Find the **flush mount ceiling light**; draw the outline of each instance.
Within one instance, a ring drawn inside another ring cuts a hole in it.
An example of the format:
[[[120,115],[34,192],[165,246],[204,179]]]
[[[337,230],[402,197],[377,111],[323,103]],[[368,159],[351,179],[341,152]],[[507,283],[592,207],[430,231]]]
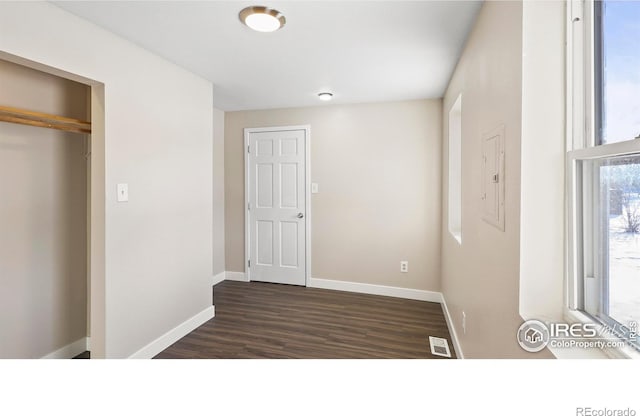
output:
[[[273,32],[283,27],[286,22],[284,15],[277,10],[262,6],[250,6],[240,11],[239,16],[240,20],[247,26],[255,31],[264,32]]]
[[[319,99],[323,101],[329,101],[333,98],[333,94],[329,92],[322,92],[318,94]]]

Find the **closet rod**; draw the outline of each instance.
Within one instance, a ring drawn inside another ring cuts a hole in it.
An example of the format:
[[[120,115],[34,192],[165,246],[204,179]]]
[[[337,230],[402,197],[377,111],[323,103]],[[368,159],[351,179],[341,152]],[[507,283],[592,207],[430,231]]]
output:
[[[91,134],[91,124],[90,122],[54,115],[15,108],[4,106],[0,106],[0,121],[8,122],[32,126],[48,128],[78,133],[87,134]]]

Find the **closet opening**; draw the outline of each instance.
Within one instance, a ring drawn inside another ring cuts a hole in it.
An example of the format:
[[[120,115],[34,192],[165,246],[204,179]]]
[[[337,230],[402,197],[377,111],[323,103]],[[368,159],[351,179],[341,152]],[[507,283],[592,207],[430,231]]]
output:
[[[0,318],[0,358],[101,358],[105,356],[104,271],[104,180],[104,86],[98,82],[11,55],[0,53],[0,288],[0,304],[4,305]]]

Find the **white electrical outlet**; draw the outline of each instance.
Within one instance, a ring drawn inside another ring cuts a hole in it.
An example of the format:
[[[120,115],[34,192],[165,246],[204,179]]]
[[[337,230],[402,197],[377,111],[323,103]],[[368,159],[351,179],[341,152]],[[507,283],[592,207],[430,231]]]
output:
[[[466,334],[466,315],[465,311],[462,311],[462,324],[463,334]]]
[[[408,261],[401,261],[400,264],[400,271],[404,273],[407,273],[408,271]]]

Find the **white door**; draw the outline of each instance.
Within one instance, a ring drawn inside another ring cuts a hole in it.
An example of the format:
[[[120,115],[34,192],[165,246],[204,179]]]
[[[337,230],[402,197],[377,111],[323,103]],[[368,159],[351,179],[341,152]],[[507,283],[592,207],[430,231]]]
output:
[[[300,285],[306,284],[307,197],[306,159],[308,128],[245,129],[245,137],[248,145],[247,154],[247,178],[248,266],[249,280]]]

